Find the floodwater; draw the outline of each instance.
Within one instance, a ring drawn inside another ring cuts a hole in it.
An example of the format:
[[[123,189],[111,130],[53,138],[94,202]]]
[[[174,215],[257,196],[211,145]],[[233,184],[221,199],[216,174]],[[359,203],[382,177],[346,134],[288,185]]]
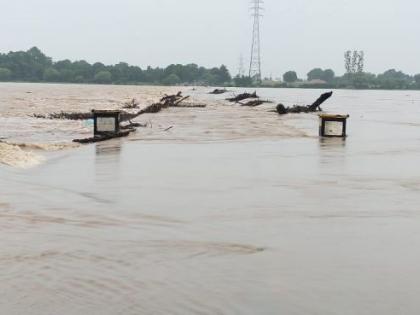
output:
[[[69,140],[90,135],[90,122],[36,120],[28,115],[64,110],[89,110],[94,107],[113,108],[134,97],[145,105],[178,88],[9,84],[0,84],[0,150],[0,270],[0,313],[9,315],[32,314],[38,315],[184,314],[396,315],[418,315],[420,308],[420,167],[420,91],[337,91],[323,107],[332,113],[350,113],[348,140],[322,140],[317,137],[318,119],[314,113],[281,117],[271,111],[275,103],[255,108],[244,108],[224,102],[223,96],[205,95],[210,89],[181,88],[195,101],[208,104],[207,108],[168,109],[159,114],[140,116],[136,121],[149,124],[130,137],[93,145],[74,147]],[[260,96],[288,105],[312,103],[322,91],[312,90],[258,89]]]

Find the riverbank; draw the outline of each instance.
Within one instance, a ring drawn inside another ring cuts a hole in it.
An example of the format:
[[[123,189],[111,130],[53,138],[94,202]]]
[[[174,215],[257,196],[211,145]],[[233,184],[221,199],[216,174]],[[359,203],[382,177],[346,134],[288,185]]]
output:
[[[177,89],[192,88],[209,89],[209,90],[217,88],[236,89],[278,89],[294,89],[309,90],[307,89],[326,90],[363,91],[420,91],[420,86],[413,86],[405,88],[396,88],[372,86],[373,87],[364,86],[360,87],[329,84],[318,84],[304,83],[296,85],[295,84],[279,83],[273,83],[271,84],[263,84],[255,85],[257,84],[243,85],[205,85],[183,84],[176,85]],[[29,84],[52,85],[63,85],[78,86],[82,85],[91,86],[98,86],[98,83],[84,83],[58,82],[46,82],[14,81],[3,82],[0,83],[9,84]],[[154,87],[163,89],[175,87],[162,84],[138,83],[131,83],[127,82],[119,84],[116,83],[112,84],[99,84],[102,86],[115,86],[150,87]]]

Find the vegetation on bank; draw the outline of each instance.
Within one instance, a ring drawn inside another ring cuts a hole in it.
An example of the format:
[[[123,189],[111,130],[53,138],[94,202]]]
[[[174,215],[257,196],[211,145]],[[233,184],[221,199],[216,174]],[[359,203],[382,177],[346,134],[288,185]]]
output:
[[[330,78],[326,79],[324,75],[316,75],[307,80],[298,79],[296,73],[292,71],[287,72],[283,77],[283,82],[266,79],[262,81],[261,86],[266,87],[291,88],[317,88],[340,89],[373,89],[396,90],[416,90],[420,89],[420,74],[412,76],[396,70],[394,69],[390,69],[381,74],[376,75],[371,73],[362,72],[358,73],[347,73],[342,76],[332,76],[329,74]],[[309,78],[311,72],[319,72],[314,70],[307,74]],[[328,72],[332,70],[324,70]]]
[[[105,65],[99,62],[91,64],[83,60],[73,62],[69,60],[65,60],[54,62],[52,58],[48,57],[37,48],[33,47],[27,51],[11,52],[4,54],[0,54],[0,81],[46,82],[73,83],[123,84],[141,84],[172,85],[185,84],[208,85],[228,85],[232,80],[231,76],[227,68],[223,65],[218,68],[214,68],[208,69],[195,64],[183,65],[171,65],[165,68],[154,68],[150,67],[143,69],[137,66],[132,66],[122,62],[115,65]]]
[[[0,54],[0,81],[29,82],[86,83],[111,84],[188,85],[232,86],[243,87],[268,87],[350,89],[420,89],[420,74],[412,76],[396,70],[392,69],[378,75],[364,72],[364,52],[345,52],[345,65],[346,73],[342,76],[336,76],[333,70],[316,68],[308,72],[306,80],[299,79],[296,71],[287,71],[283,76],[282,80],[263,79],[261,83],[247,76],[237,76],[232,78],[226,66],[222,66],[208,69],[194,64],[182,65],[174,64],[164,68],[155,68],[149,67],[142,69],[137,66],[132,66],[122,62],[115,65],[105,65],[99,62],[91,64],[83,60],[79,61],[62,60],[54,62],[52,58],[48,57],[37,48],[33,47],[27,51],[11,52],[4,54]]]
[[[336,76],[333,70],[329,69],[324,70],[319,68],[315,68],[308,73],[306,81],[299,79],[295,71],[287,71],[283,76],[283,83],[279,83],[281,87],[312,88],[325,88],[348,89],[420,89],[420,74],[411,76],[400,71],[393,69],[388,70],[381,74],[377,75],[370,73],[364,71],[365,55],[363,51],[346,51],[344,55],[344,66],[346,73],[342,76]],[[263,80],[263,84],[269,84],[273,82]]]

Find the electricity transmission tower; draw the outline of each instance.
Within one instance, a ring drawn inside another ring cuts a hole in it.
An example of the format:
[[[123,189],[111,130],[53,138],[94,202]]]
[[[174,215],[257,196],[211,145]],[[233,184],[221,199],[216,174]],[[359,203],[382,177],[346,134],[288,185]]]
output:
[[[250,77],[255,79],[259,82],[261,82],[261,60],[260,37],[260,18],[262,17],[262,13],[263,7],[262,7],[264,0],[252,0],[252,8],[251,6],[253,20],[254,20],[253,28],[252,41],[251,56],[249,72]]]

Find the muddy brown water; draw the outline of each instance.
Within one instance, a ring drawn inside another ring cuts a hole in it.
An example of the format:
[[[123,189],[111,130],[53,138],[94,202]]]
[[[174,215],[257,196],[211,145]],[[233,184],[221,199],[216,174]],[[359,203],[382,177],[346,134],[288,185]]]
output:
[[[208,89],[183,88],[196,101],[210,104],[206,109],[169,109],[159,114],[140,117],[137,121],[151,124],[128,138],[87,146],[69,147],[70,139],[90,134],[90,123],[38,120],[28,117],[32,112],[43,113],[65,109],[88,110],[93,107],[112,108],[133,97],[147,103],[176,88],[11,84],[0,84],[0,135],[7,143],[0,147],[0,278],[0,313],[9,315],[32,314],[293,314],[340,315],[367,314],[419,314],[420,270],[420,97],[420,92],[368,91],[338,91],[324,107],[332,112],[351,114],[348,140],[320,140],[317,136],[317,115],[295,115],[280,117],[270,111],[274,104],[253,108],[242,108],[224,103],[223,96],[207,96]],[[321,93],[317,90],[258,90],[263,97],[287,104],[308,104]]]

